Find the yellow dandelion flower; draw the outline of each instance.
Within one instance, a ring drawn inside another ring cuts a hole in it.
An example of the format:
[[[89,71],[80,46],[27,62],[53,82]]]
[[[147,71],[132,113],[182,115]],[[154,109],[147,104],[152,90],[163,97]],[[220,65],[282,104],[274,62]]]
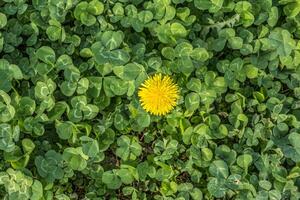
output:
[[[162,76],[161,74],[157,74],[151,77],[150,77],[140,86],[138,94],[142,106],[146,111],[151,113],[155,115],[164,115],[171,111],[176,105],[176,103],[179,97],[179,89],[177,85],[178,84],[173,83],[172,79],[168,76]]]

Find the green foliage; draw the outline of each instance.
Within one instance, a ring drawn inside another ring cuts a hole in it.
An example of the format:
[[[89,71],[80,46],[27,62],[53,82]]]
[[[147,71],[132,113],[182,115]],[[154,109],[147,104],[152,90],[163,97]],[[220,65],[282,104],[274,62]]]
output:
[[[56,179],[62,179],[64,174],[64,172],[62,168],[62,155],[61,155],[53,150],[48,150],[43,158],[43,156],[37,156],[35,159],[35,164],[37,168],[39,175],[44,178],[49,182],[53,182]]]
[[[37,200],[42,198],[43,196],[43,187],[40,181],[36,180],[35,180],[29,176],[26,175],[20,171],[16,171],[10,168],[8,168],[5,172],[1,172],[0,177],[0,183],[2,186],[3,184],[6,189],[7,193],[5,196],[6,198],[11,199],[21,200],[22,199],[30,199]]]
[[[245,1],[223,0],[112,0],[108,1],[94,0],[2,0],[0,4],[0,104],[0,198],[6,200],[72,200],[78,199],[99,200],[134,199],[175,200],[229,199],[246,200],[283,199],[300,200],[300,55],[300,4],[298,0],[255,0]],[[164,116],[152,116],[143,109],[139,101],[138,90],[146,78],[156,73],[168,74],[180,88],[180,97],[174,110]]]
[[[21,79],[23,78],[22,73],[20,69],[17,65],[11,64],[5,59],[0,59],[0,79],[0,90],[2,90],[5,92],[7,92],[11,90],[12,86],[11,84],[12,80],[17,79],[15,80]]]
[[[116,151],[116,155],[125,161],[128,160],[135,160],[142,152],[142,148],[135,137],[131,138],[127,136],[121,136],[117,141],[118,147]]]
[[[85,154],[84,155],[82,147],[72,148],[74,147],[68,147],[70,148],[66,148],[63,153],[63,158],[73,170],[81,170],[85,169],[87,165],[87,161],[89,157]]]
[[[0,134],[1,138],[0,143],[0,149],[4,151],[9,152],[13,149],[15,145],[14,140],[15,136],[16,137],[18,137],[19,131],[18,127],[15,128],[16,131],[13,130],[10,124],[9,124],[4,123],[0,124]],[[19,138],[16,138],[17,139]]]
[[[74,11],[74,15],[76,19],[81,21],[81,23],[87,26],[91,26],[96,23],[96,17],[94,16],[101,15],[99,14],[103,13],[104,7],[103,3],[97,0],[93,0],[90,2],[83,1],[76,5],[76,7]]]

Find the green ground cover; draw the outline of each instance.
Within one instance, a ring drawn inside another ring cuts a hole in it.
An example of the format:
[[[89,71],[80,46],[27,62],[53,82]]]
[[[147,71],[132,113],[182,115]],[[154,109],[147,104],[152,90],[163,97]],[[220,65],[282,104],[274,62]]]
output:
[[[0,0],[0,198],[7,200],[80,200],[124,200],[128,199],[151,200],[210,200],[214,199],[261,200],[296,200],[300,199],[300,29],[300,0],[154,0],[150,1],[134,0]],[[175,107],[168,114],[160,116],[151,115],[143,109],[138,94],[139,86],[150,76],[158,73],[170,76],[179,89],[179,96]]]

